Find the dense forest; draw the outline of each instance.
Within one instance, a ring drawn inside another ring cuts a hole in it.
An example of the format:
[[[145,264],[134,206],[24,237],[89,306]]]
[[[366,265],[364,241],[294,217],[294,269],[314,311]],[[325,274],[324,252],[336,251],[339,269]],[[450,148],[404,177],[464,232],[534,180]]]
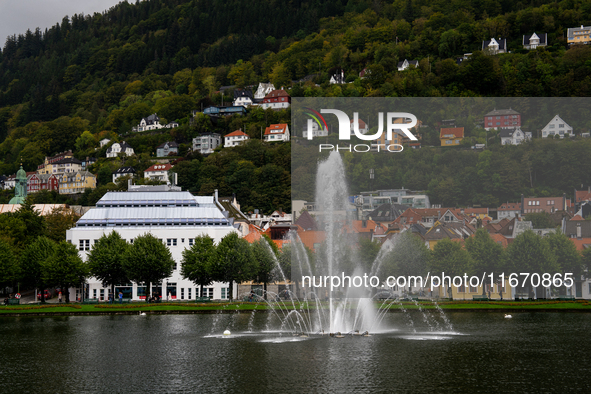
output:
[[[181,144],[182,156],[186,156],[192,137],[209,130],[224,134],[241,128],[254,139],[261,139],[261,128],[273,122],[289,121],[289,114],[253,109],[246,118],[234,117],[215,122],[199,114],[191,120],[191,111],[232,100],[232,85],[242,88],[269,81],[288,90],[292,97],[328,96],[337,97],[586,96],[591,85],[591,46],[567,47],[565,36],[567,28],[591,24],[591,1],[427,0],[274,1],[147,0],[133,4],[124,2],[101,14],[66,16],[47,31],[36,30],[8,37],[0,54],[0,174],[14,174],[21,160],[27,172],[35,169],[45,156],[72,149],[77,157],[104,156],[97,143],[103,137],[132,144],[139,157],[120,161],[100,160],[91,170],[99,175],[100,188],[119,186],[109,184],[107,173],[119,165],[136,164],[141,171],[148,166],[157,145],[172,138]],[[450,205],[465,204],[493,205],[522,193],[542,195],[569,192],[584,181],[584,176],[549,175],[535,163],[563,160],[570,170],[583,159],[567,160],[571,147],[581,150],[581,158],[591,152],[587,144],[547,141],[513,149],[492,146],[492,152],[463,152],[459,154],[427,149],[387,161],[396,168],[394,177],[381,177],[384,187],[403,187],[429,190],[433,201]],[[270,202],[269,196],[244,197],[245,190],[260,192],[250,184],[231,181],[233,169],[247,168],[258,173],[250,182],[261,183],[258,177],[269,164],[289,172],[289,166],[279,153],[283,148],[255,145],[251,148],[267,158],[258,162],[239,150],[217,152],[207,158],[188,156],[179,169],[195,166],[184,186],[197,193],[209,193],[215,188],[240,195],[246,208],[261,208],[261,201]],[[130,134],[131,128],[150,113],[157,113],[163,121],[178,121],[181,126],[170,133]],[[510,53],[492,56],[481,51],[483,39],[506,37]],[[523,34],[548,33],[548,46],[529,51],[521,47]],[[419,67],[399,72],[396,63],[405,59],[419,60]],[[346,84],[329,85],[330,76],[343,70]],[[510,166],[521,173],[502,176],[496,169]],[[484,188],[465,179],[482,179],[495,185]],[[477,170],[480,162],[490,163],[490,170]],[[524,172],[530,163],[537,172],[536,176]],[[465,53],[473,53],[467,61],[457,62]],[[287,209],[288,197],[276,203]],[[544,151],[565,156],[543,157]],[[86,196],[84,201],[92,203],[96,197]],[[358,74],[365,69],[365,79]],[[486,171],[496,178],[486,178]]]

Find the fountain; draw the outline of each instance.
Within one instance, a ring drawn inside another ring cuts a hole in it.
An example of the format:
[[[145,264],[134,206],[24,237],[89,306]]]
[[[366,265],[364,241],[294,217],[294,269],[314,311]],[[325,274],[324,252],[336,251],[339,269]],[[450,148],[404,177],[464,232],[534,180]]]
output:
[[[350,231],[355,212],[350,209],[344,164],[339,152],[333,152],[318,165],[316,185],[317,210],[323,214],[318,219],[319,227],[324,229],[324,241],[318,240],[314,261],[310,261],[308,253],[297,232],[290,230],[291,266],[290,272],[284,272],[270,246],[266,244],[269,254],[275,259],[277,280],[294,286],[281,295],[268,290],[267,297],[255,294],[255,300],[268,306],[267,331],[279,321],[279,333],[288,333],[295,337],[305,338],[316,335],[343,338],[347,335],[367,338],[373,333],[392,329],[382,326],[382,322],[393,304],[399,307],[409,321],[408,326],[416,333],[415,324],[399,298],[392,290],[380,283],[376,286],[352,286],[350,281],[344,286],[331,287],[331,283],[317,286],[321,278],[328,277],[352,278],[357,277],[377,277],[385,260],[394,252],[405,246],[401,244],[402,237],[396,236],[384,242],[374,261],[364,265],[360,263],[361,259],[354,245],[358,242],[356,233]],[[418,301],[411,299],[428,331],[452,330],[451,324],[439,306],[434,302],[436,314],[422,308]],[[252,324],[257,308],[250,315],[248,332],[252,334]],[[378,296],[383,301],[378,303]]]

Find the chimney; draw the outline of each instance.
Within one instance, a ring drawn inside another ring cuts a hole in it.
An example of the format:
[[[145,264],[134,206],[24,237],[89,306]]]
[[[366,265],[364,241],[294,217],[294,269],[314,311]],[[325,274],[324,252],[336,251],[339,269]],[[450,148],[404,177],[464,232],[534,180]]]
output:
[[[214,202],[216,202],[217,204],[218,200],[218,189],[215,189],[214,194]]]
[[[577,238],[582,238],[581,224],[579,223],[577,223],[577,225],[576,234]]]
[[[362,227],[365,228],[367,227],[367,222],[366,220],[362,220]]]

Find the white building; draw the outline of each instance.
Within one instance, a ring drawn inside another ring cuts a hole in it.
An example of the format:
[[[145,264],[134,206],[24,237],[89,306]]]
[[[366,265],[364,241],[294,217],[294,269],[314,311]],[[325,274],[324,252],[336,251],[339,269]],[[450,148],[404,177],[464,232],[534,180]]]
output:
[[[249,136],[245,133],[240,130],[235,130],[235,131],[224,136],[224,147],[231,147],[236,146],[240,144],[249,139]]]
[[[266,95],[263,100],[261,105],[264,110],[270,108],[275,110],[284,109],[289,107],[291,102],[291,97],[285,90],[281,89],[279,90],[275,90]]]
[[[165,128],[175,128],[180,125],[176,122],[171,122],[165,125],[161,125],[159,116],[155,113],[141,119],[140,123],[136,126],[131,128],[133,132],[140,132],[144,131],[160,129]]]
[[[358,120],[358,131],[362,134],[367,134],[369,130],[368,125],[363,120],[359,119]],[[350,131],[352,136],[356,135],[355,134],[354,129],[355,125],[354,124],[354,120],[353,118],[350,122]]]
[[[99,141],[99,146],[102,147],[106,145],[110,142],[110,139],[106,138],[103,139]]]
[[[286,142],[290,140],[290,136],[289,129],[287,124],[273,124],[265,129],[264,137],[264,141],[269,142],[277,142],[279,141]]]
[[[137,171],[132,167],[121,167],[112,173],[112,182],[114,183],[121,177],[129,175],[132,179],[135,175]]]
[[[406,58],[404,61],[398,62],[397,66],[398,70],[399,71],[403,71],[409,68],[410,66],[414,66],[414,68],[417,68],[419,64],[418,60],[414,60],[408,61]]]
[[[529,50],[547,46],[547,33],[542,33],[538,34],[534,32],[532,35],[524,35],[523,38],[522,44],[524,48]]]
[[[155,164],[150,167],[144,171],[144,178],[152,180],[162,181],[165,182],[169,182],[169,172],[174,167],[170,164]]]
[[[531,140],[532,136],[532,132],[523,132],[519,126],[514,129],[502,129],[499,134],[501,139],[501,145],[518,145],[527,140]]]
[[[193,151],[198,152],[202,154],[209,154],[213,152],[221,143],[221,135],[217,133],[207,133],[199,136],[193,139]]]
[[[128,144],[124,141],[120,143],[115,143],[108,148],[106,152],[106,156],[107,158],[111,158],[118,157],[119,153],[124,153],[127,155],[125,156],[130,156],[134,155],[134,149]]]
[[[120,192],[108,192],[97,203],[96,208],[90,210],[83,215],[74,228],[67,230],[66,239],[78,248],[81,256],[85,262],[92,246],[103,235],[116,231],[130,244],[136,237],[149,233],[158,238],[168,247],[176,264],[172,276],[159,283],[152,283],[152,292],[161,295],[165,300],[169,293],[172,299],[181,300],[192,300],[199,296],[206,296],[212,299],[228,299],[228,284],[216,282],[204,288],[204,295],[199,294],[199,286],[188,280],[183,279],[180,272],[183,251],[193,245],[195,237],[202,235],[209,235],[217,245],[228,233],[236,232],[232,222],[217,201],[217,196],[193,196],[190,192],[176,191],[150,191],[163,188],[142,187],[136,191]],[[145,298],[145,288],[136,283],[118,284],[115,288],[116,295],[121,291],[124,295],[138,301]],[[108,299],[109,289],[95,278],[89,278],[88,283],[88,291],[84,298],[94,298],[98,297],[102,300]],[[80,293],[80,289],[75,289],[77,297]]]
[[[558,135],[561,139],[568,133],[572,137],[574,135],[572,127],[568,125],[565,121],[561,119],[559,115],[556,115],[542,130],[542,138],[546,138],[550,136]]]
[[[254,98],[262,100],[268,94],[275,90],[274,84],[270,83],[259,83],[259,85],[254,95]]]
[[[482,46],[482,51],[492,55],[495,55],[501,53],[507,53],[507,48],[506,39],[498,39],[492,38],[488,41],[483,41]]]
[[[311,134],[313,138],[316,137],[323,137],[328,136],[328,130],[324,128],[320,128],[316,122],[312,121],[310,118],[308,124],[311,124]],[[303,129],[302,134],[303,138],[308,138],[308,126],[307,126]]]

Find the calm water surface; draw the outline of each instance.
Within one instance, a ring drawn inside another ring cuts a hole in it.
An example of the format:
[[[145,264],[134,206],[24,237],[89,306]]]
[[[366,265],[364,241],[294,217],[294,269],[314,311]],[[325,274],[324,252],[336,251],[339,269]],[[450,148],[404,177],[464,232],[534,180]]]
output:
[[[591,314],[565,313],[515,313],[512,319],[505,319],[502,313],[460,313],[446,312],[454,327],[453,332],[430,331],[417,312],[409,314],[415,325],[410,328],[408,315],[394,313],[386,315],[384,332],[368,337],[348,337],[341,339],[324,337],[302,338],[268,331],[268,314],[107,316],[36,318],[0,318],[0,353],[2,357],[0,372],[0,393],[42,392],[46,393],[219,392],[320,393],[401,392],[497,393],[514,392],[591,392],[591,340]],[[232,337],[224,338],[220,335],[228,327],[232,332]]]

